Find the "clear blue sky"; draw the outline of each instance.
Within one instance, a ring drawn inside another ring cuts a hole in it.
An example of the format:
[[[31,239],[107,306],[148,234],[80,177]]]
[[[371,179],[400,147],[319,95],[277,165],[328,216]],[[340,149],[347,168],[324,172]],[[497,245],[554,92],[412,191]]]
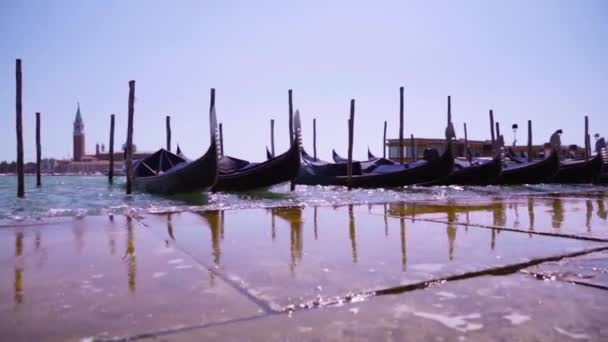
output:
[[[141,150],[155,150],[164,144],[164,115],[172,115],[173,137],[190,157],[200,155],[208,144],[208,88],[216,87],[219,120],[223,122],[226,154],[256,160],[264,159],[264,146],[269,144],[269,118],[277,120],[277,150],[287,148],[287,89],[294,88],[294,104],[302,113],[305,143],[311,150],[313,116],[318,121],[318,147],[321,157],[329,158],[332,146],[345,155],[347,140],[346,122],[350,98],[356,98],[355,157],[363,158],[369,145],[380,154],[383,120],[389,121],[389,138],[398,136],[398,88],[405,85],[405,133],[423,137],[441,137],[445,128],[446,95],[452,95],[454,123],[461,138],[463,120],[468,123],[470,139],[483,139],[489,136],[488,109],[493,108],[509,143],[511,139],[510,124],[534,120],[534,142],[543,142],[556,128],[564,128],[563,143],[583,143],[583,115],[590,114],[592,131],[608,135],[608,2],[604,1],[261,1],[52,1],[2,0],[0,10],[0,160],[15,159],[14,58],[22,58],[24,74],[24,125],[26,161],[35,158],[34,113],[39,110],[43,116],[43,157],[71,157],[72,124],[78,100],[82,107],[88,152],[92,154],[96,142],[108,142],[109,113],[117,113],[117,141],[125,141],[128,81],[136,80],[135,142]],[[524,141],[525,129],[519,130],[520,143]]]

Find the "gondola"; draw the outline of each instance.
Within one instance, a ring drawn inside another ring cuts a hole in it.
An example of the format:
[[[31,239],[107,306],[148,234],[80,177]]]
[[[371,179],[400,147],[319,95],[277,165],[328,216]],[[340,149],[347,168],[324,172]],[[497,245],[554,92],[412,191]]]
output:
[[[558,172],[549,180],[553,183],[592,183],[597,181],[602,171],[602,158],[601,154],[596,154],[594,157],[587,160],[568,160],[560,162],[560,166]]]
[[[385,158],[376,158],[371,160],[363,161],[353,161],[361,164],[362,172],[370,172],[374,170],[377,166],[382,165],[398,165],[397,163]],[[348,159],[342,157],[332,148],[332,159],[337,163],[348,163]]]
[[[212,190],[215,191],[245,191],[267,187],[292,180],[297,176],[300,168],[300,153],[299,142],[301,131],[300,126],[299,113],[296,111],[294,118],[294,137],[292,138],[291,145],[288,151],[280,155],[260,163],[251,163],[247,161],[227,156],[222,156],[219,160],[219,174],[217,182]]]
[[[371,169],[365,170],[362,166],[363,162],[353,162],[353,173],[350,185],[357,188],[378,188],[399,187],[407,185],[420,184],[429,182],[446,177],[452,170],[454,162],[453,156],[451,148],[447,148],[445,152],[436,159],[428,161],[424,160],[403,165],[377,165]],[[348,178],[345,172],[348,163],[331,163],[316,161],[312,161],[303,155],[303,165],[296,181],[297,184],[315,185],[328,185],[345,186],[349,185]]]
[[[133,183],[135,187],[147,192],[169,195],[173,194],[205,191],[209,189],[215,184],[218,177],[217,125],[215,109],[212,109],[210,113],[210,120],[211,142],[209,147],[206,153],[195,161],[188,161],[182,156],[170,152],[164,149],[159,150],[153,154],[141,160],[137,161],[133,164]]]
[[[425,185],[474,185],[481,186],[495,183],[500,177],[502,169],[502,159],[500,155],[496,155],[494,158],[486,160],[475,160],[472,162],[456,159],[453,172],[444,178],[432,182]]]
[[[502,171],[500,176],[495,183],[501,185],[537,184],[546,182],[552,178],[558,171],[560,166],[559,157],[556,150],[552,150],[546,158],[537,161],[516,163],[517,162],[503,163],[502,167]]]

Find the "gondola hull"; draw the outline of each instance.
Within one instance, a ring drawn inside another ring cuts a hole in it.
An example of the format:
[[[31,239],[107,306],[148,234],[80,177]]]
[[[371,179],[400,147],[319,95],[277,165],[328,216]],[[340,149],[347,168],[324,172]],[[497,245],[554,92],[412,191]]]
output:
[[[255,189],[268,187],[277,184],[289,181],[296,177],[300,168],[300,152],[297,142],[293,142],[289,150],[283,154],[259,164],[252,166],[241,171],[238,170],[232,173],[226,174],[220,174],[216,183],[212,190],[215,191],[247,191]]]
[[[421,162],[416,165],[409,167],[405,167],[398,171],[380,172],[372,172],[353,175],[350,182],[350,186],[358,188],[382,188],[399,187],[408,185],[428,183],[435,180],[444,178],[451,173],[454,162],[451,149],[447,149],[438,159],[426,162]],[[322,168],[307,162],[305,162],[296,181],[297,184],[348,186],[349,182],[347,175],[330,175],[322,174]]]
[[[602,168],[602,158],[600,154],[596,154],[593,158],[586,160],[567,162],[562,162],[558,171],[550,181],[553,183],[567,183],[571,184],[576,183],[592,183],[597,181],[601,174]]]
[[[160,194],[169,195],[180,193],[186,193],[206,191],[210,189],[216,182],[218,176],[217,161],[217,151],[215,142],[212,142],[207,152],[203,156],[196,160],[191,162],[185,162],[174,167],[159,175],[144,177],[134,177],[133,183],[136,188],[143,191]]]
[[[494,158],[481,164],[468,166],[459,169],[455,169],[450,175],[438,181],[432,182],[427,185],[473,185],[482,186],[495,183],[500,176],[502,167],[502,161],[499,155]]]
[[[558,171],[560,166],[559,162],[559,158],[556,152],[551,152],[549,156],[543,160],[523,163],[510,167],[503,167],[501,174],[496,183],[502,185],[538,184],[548,182]]]

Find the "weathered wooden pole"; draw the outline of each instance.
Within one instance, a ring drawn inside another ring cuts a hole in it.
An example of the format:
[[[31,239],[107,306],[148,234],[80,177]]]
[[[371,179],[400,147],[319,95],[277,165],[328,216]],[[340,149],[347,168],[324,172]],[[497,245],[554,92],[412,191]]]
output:
[[[348,189],[350,190],[352,187],[352,178],[353,168],[352,161],[353,149],[354,135],[353,137],[354,131],[354,124],[355,104],[355,100],[351,99],[350,107],[349,130],[348,163],[347,169],[348,181]]]
[[[501,141],[500,136],[501,138],[500,127],[499,122],[495,122],[496,132],[496,140],[500,142]],[[501,147],[503,146],[498,146]]]
[[[584,139],[585,145],[585,159],[588,159],[590,155],[590,145],[589,126],[589,122],[587,114],[585,117],[585,137],[584,135],[585,141]]]
[[[404,127],[404,86],[400,87],[400,103],[399,118],[400,122],[399,127],[399,161],[402,165],[404,162],[404,139],[403,135]]]
[[[22,76],[21,59],[17,59],[16,62],[16,127],[17,149],[17,175],[18,179],[17,190],[17,195],[19,198],[23,198],[25,194],[24,189],[24,178],[23,145],[22,120]]]
[[[40,113],[36,111],[36,167],[36,185],[37,187],[41,187],[41,147],[40,117]]]
[[[489,111],[490,120],[491,136],[491,140],[492,146],[494,149],[495,144],[495,140],[494,125],[494,120],[493,111],[491,108]]]
[[[448,95],[447,100],[448,109],[447,114],[447,121],[448,125],[452,122],[451,111],[451,97],[452,96]]]
[[[275,146],[274,133],[274,129],[275,123],[274,119],[271,119],[270,122],[270,126],[271,150],[271,154],[273,158],[275,155]]]
[[[469,154],[469,146],[468,137],[467,126],[466,121],[464,124],[463,122],[464,130],[465,148],[465,158],[466,156],[470,163],[472,160],[472,156],[470,152]]]
[[[528,161],[532,161],[533,159],[532,140],[532,121],[530,120],[528,120],[528,132],[527,147]]]
[[[313,118],[313,155],[315,162],[317,159],[317,155],[316,138],[316,118]]]
[[[386,141],[387,125],[387,121],[384,121],[383,139],[382,145],[383,157],[384,158],[386,158]]]
[[[415,145],[414,135],[412,133],[410,136],[411,149],[412,153],[412,160],[415,161],[417,160],[417,153]]]
[[[170,119],[171,119],[169,115],[167,115],[166,118],[166,150],[170,152],[171,150],[171,126]]]
[[[221,123],[219,123],[219,138],[220,152],[220,156],[223,156],[224,154],[223,136],[223,124]]]
[[[135,90],[135,81],[131,80],[129,83],[128,115],[127,136],[126,155],[127,173],[126,194],[131,194],[132,192],[133,166],[132,164],[133,152],[133,122],[134,112]]]
[[[293,104],[292,93],[292,89],[289,89],[288,92],[289,115],[289,141],[290,145],[292,141],[294,136],[293,127]]]
[[[115,119],[115,115],[111,114],[110,130],[109,145],[109,166],[108,179],[109,183],[113,183],[114,169],[114,141]]]

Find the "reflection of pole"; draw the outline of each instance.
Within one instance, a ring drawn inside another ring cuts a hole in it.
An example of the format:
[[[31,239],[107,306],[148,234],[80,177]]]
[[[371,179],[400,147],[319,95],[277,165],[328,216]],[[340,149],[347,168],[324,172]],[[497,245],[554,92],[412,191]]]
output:
[[[405,228],[406,230],[405,223],[405,219],[401,217],[400,221],[401,235],[400,234],[401,240],[401,244],[402,264],[402,271],[406,271],[407,267],[407,263],[406,242],[406,233]]]
[[[273,211],[271,209],[271,237],[273,241],[276,239],[276,229],[275,216]]]
[[[491,250],[493,250],[495,249],[496,237],[496,228],[492,228],[491,231]]]
[[[313,210],[314,215],[314,235],[316,241],[318,238],[318,230],[317,213],[317,207],[315,206]]]
[[[355,222],[353,210],[353,206],[351,203],[348,210],[349,212],[349,234],[351,242],[351,249],[352,253],[353,263],[357,263],[358,256],[357,255],[357,248],[356,237]]]
[[[384,207],[384,216],[385,232],[385,236],[388,237],[389,228],[388,227],[388,218],[387,205],[385,202]]]
[[[591,230],[591,222],[593,207],[592,201],[591,200],[587,200],[586,203],[586,226],[589,233]]]
[[[534,223],[535,219],[534,210],[534,199],[532,198],[528,198],[528,206],[529,226],[529,231],[534,231]]]
[[[134,239],[132,223],[132,218],[129,216],[127,216],[127,246],[125,256],[127,263],[128,283],[128,287],[131,292],[134,292],[136,288],[136,260],[134,243]]]
[[[14,300],[16,304],[21,304],[24,298],[23,289],[23,268],[16,266],[14,269]],[[17,233],[15,241],[15,258],[20,257],[23,253],[23,240],[24,236],[23,233]]]

